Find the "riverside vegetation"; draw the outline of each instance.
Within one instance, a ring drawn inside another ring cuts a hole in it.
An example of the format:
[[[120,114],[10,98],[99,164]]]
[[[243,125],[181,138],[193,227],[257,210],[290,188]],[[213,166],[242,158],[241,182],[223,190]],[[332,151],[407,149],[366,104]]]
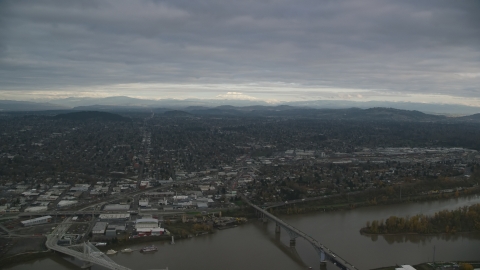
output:
[[[425,234],[444,233],[469,232],[480,231],[480,204],[476,204],[474,205],[461,207],[455,210],[444,210],[437,212],[431,216],[420,214],[410,217],[400,217],[392,216],[385,220],[380,220],[368,221],[365,227],[361,229],[361,233],[378,234],[388,234],[411,233]]]
[[[296,204],[290,204],[280,207],[269,209],[272,214],[279,215],[301,214],[315,212],[324,212],[353,209],[361,207],[381,205],[396,204],[411,202],[431,201],[455,198],[469,196],[480,193],[480,186],[477,184],[480,179],[480,169],[476,169],[474,174],[468,179],[455,180],[445,177],[412,183],[405,183],[401,186],[391,186],[372,189],[359,193],[346,193],[338,194],[338,196],[325,198],[314,201],[307,201]],[[456,190],[455,192],[443,193],[439,191],[446,189]]]

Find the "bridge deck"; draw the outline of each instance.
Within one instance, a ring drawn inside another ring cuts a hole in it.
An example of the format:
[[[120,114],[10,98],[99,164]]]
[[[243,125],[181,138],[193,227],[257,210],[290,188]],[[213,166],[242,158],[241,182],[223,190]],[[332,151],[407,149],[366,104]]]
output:
[[[294,233],[297,237],[301,237],[311,244],[317,251],[322,251],[328,259],[334,263],[339,267],[343,269],[358,269],[339,256],[333,252],[328,248],[317,241],[317,240],[298,229],[270,213],[264,209],[261,208],[251,202],[244,196],[241,196],[243,200],[252,207],[280,226]]]
[[[58,225],[55,229],[51,234],[47,236],[46,246],[50,249],[75,257],[83,261],[92,263],[114,270],[130,270],[129,268],[119,265],[109,258],[90,243],[86,243],[77,246],[65,247],[57,245],[57,241],[62,237],[71,225],[69,218],[63,223]],[[81,252],[85,250],[87,252]]]

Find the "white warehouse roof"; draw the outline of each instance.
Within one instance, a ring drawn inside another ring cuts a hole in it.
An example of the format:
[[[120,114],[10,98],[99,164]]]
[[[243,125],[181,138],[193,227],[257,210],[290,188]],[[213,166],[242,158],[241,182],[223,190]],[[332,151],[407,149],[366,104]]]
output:
[[[139,228],[138,227],[137,232],[141,233],[142,232],[164,232],[165,230],[164,228],[156,227],[153,227],[149,228]]]
[[[99,217],[101,219],[128,219],[130,218],[130,214],[128,213],[126,214],[100,214]]]
[[[53,218],[50,216],[42,216],[44,217],[40,217],[28,220],[22,221],[21,222],[25,227],[25,225],[34,224],[38,222],[45,221]]]
[[[158,219],[148,218],[143,218],[142,219],[138,219],[137,218],[136,223],[158,223]]]

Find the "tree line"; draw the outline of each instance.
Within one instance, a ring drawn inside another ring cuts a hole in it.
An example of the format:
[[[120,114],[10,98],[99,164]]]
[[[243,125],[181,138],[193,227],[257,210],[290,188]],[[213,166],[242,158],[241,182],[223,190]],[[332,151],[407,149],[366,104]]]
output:
[[[480,204],[476,204],[471,206],[466,206],[453,210],[444,210],[437,212],[433,215],[429,216],[420,214],[410,217],[400,217],[392,216],[384,220],[378,220],[368,221],[365,227],[361,229],[361,232],[366,233],[379,234],[412,233],[428,234],[439,233],[446,233],[467,232],[480,231]]]

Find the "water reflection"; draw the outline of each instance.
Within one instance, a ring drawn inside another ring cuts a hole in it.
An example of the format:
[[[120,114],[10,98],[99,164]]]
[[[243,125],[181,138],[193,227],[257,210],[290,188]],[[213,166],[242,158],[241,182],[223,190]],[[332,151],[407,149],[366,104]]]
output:
[[[437,258],[444,260],[479,260],[480,234],[404,235],[361,235],[358,230],[364,226],[367,220],[384,219],[392,215],[400,216],[413,215],[420,213],[431,214],[443,209],[454,209],[460,206],[480,203],[480,197],[445,201],[369,207],[340,212],[313,213],[306,215],[282,216],[284,220],[308,234],[353,264],[359,269],[369,269],[397,264],[415,264],[427,261],[433,256],[433,246],[436,246]],[[267,224],[257,220],[251,222],[233,229],[220,231],[212,235],[177,241],[176,246],[160,242],[155,244],[162,250],[154,255],[147,255],[136,252],[129,254],[118,254],[112,257],[117,263],[133,269],[148,269],[169,267],[170,269],[249,270],[271,269],[282,270],[295,270],[306,269],[308,265],[318,270],[319,258],[311,244],[298,237],[294,249],[289,247],[289,234],[282,229],[281,234],[275,234],[275,225],[272,221]],[[68,260],[63,260],[59,256],[52,259],[39,260],[6,268],[11,270],[46,269],[56,270],[65,269],[78,269]],[[140,249],[143,245],[131,245],[131,249]],[[328,264],[327,269],[338,269]],[[94,265],[93,270],[104,269]]]
[[[323,244],[336,252],[342,257],[353,263],[360,269],[369,269],[392,265],[396,263],[409,264],[415,264],[427,261],[432,255],[433,246],[437,246],[437,255],[441,256],[443,260],[478,260],[480,245],[480,233],[468,234],[412,235],[361,235],[359,229],[365,226],[366,221],[385,219],[393,215],[400,216],[423,214],[429,215],[444,209],[450,210],[480,202],[480,198],[476,196],[463,198],[430,202],[410,203],[395,205],[384,205],[360,208],[354,210],[322,213],[317,213],[298,216],[283,216],[282,218],[292,225],[311,235]],[[316,254],[305,255],[311,247],[298,245],[297,240],[297,248],[300,254],[309,265],[315,265],[319,259]]]
[[[372,243],[378,241],[379,237],[384,239],[388,244],[408,243],[408,242],[416,244],[421,244],[430,243],[433,239],[437,240],[447,241],[447,242],[451,241],[466,240],[480,240],[480,233],[466,233],[448,234],[444,233],[442,234],[429,235],[413,234],[389,234],[385,235],[371,234],[361,234],[364,236],[371,239]]]
[[[302,259],[297,250],[296,247],[290,247],[283,243],[282,239],[281,235],[283,234],[272,233],[272,229],[270,225],[272,223],[265,223],[260,220],[255,220],[257,221],[253,221],[254,226],[259,230],[265,235],[269,235],[270,237],[269,238],[271,242],[271,244],[280,250],[287,256],[298,264],[304,267],[306,267],[305,263]]]

